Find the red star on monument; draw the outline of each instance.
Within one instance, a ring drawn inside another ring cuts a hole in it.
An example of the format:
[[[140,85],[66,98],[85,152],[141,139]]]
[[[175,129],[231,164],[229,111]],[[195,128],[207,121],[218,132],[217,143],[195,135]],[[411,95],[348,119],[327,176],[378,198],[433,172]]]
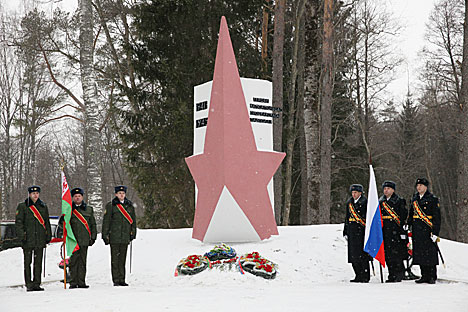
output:
[[[204,147],[204,153],[186,158],[186,162],[198,188],[196,207],[193,230],[193,238],[203,240],[224,186],[225,185],[262,240],[278,234],[277,228],[267,188],[268,184],[285,156],[286,153],[258,151],[256,145],[234,54],[225,17],[222,17],[219,36],[207,126]]]

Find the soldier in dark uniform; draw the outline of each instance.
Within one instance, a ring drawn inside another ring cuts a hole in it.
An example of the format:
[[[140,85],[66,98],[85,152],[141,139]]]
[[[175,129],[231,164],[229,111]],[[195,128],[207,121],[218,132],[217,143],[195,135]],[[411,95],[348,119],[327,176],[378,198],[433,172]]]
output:
[[[343,235],[348,242],[348,263],[351,263],[356,276],[351,282],[368,283],[370,279],[370,275],[369,264],[370,256],[363,250],[364,246],[365,228],[365,220],[367,209],[367,199],[363,194],[363,186],[359,184],[352,184],[350,190],[352,196],[346,203],[346,217],[344,225]]]
[[[79,288],[88,288],[89,286],[85,284],[87,255],[88,247],[93,245],[97,236],[97,231],[93,208],[87,205],[83,200],[84,191],[80,188],[75,188],[71,190],[73,202],[72,207],[72,214],[70,220],[70,224],[74,235],[78,244],[79,249],[72,254],[70,258],[69,264],[71,280],[70,281],[70,289]]]
[[[132,240],[136,238],[136,221],[135,210],[131,201],[126,198],[127,186],[118,186],[114,188],[116,197],[106,205],[103,221],[102,230],[102,237],[106,245],[110,243],[111,251],[111,270],[114,286],[129,286],[125,281],[125,265],[128,245]]]
[[[389,276],[386,282],[401,282],[404,276],[405,269],[403,264],[403,260],[407,259],[406,234],[403,227],[406,223],[408,212],[406,208],[406,201],[395,193],[396,185],[394,181],[385,181],[382,186],[384,194],[379,200],[383,224],[383,232],[385,255],[386,264],[388,265]]]
[[[413,249],[413,263],[420,266],[422,277],[415,283],[425,283],[434,284],[437,279],[437,271],[436,266],[439,264],[436,244],[439,240],[439,235],[441,223],[441,218],[439,202],[438,198],[428,191],[429,181],[425,178],[419,178],[416,182],[417,193],[413,197],[409,213],[408,222],[412,229]]]
[[[27,291],[43,291],[44,289],[40,287],[41,281],[43,250],[52,239],[48,208],[46,204],[39,199],[40,190],[40,186],[32,186],[28,188],[29,196],[25,201],[18,204],[16,211],[16,230],[18,238],[22,241],[22,246],[24,258],[24,277]],[[33,279],[31,282],[31,264],[34,257],[33,272]]]

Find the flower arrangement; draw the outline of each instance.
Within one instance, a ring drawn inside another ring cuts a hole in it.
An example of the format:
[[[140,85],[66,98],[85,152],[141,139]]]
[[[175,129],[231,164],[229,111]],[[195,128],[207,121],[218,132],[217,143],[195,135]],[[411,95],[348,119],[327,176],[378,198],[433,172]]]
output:
[[[252,252],[241,257],[239,262],[243,270],[255,275],[268,279],[275,279],[277,271],[276,268],[276,264],[263,257],[257,252]]]
[[[203,256],[199,255],[191,255],[179,261],[174,274],[176,277],[180,274],[185,275],[193,275],[201,272],[205,270],[209,267],[210,269],[214,267],[223,270],[230,270],[234,268],[242,274],[246,271],[254,275],[269,279],[275,279],[277,272],[277,265],[262,256],[257,252],[253,252],[238,258],[234,249],[226,244],[220,244],[222,245],[217,245]]]
[[[185,275],[191,275],[199,273],[203,271],[209,267],[210,266],[209,261],[209,259],[203,256],[199,255],[191,255],[179,261],[179,263],[176,268],[176,271],[175,275],[177,276],[179,273]]]
[[[213,249],[206,253],[205,252],[205,257],[209,258],[211,260],[209,261],[214,261],[226,259],[231,259],[236,257],[236,251],[231,247],[223,243],[219,245],[215,245]]]

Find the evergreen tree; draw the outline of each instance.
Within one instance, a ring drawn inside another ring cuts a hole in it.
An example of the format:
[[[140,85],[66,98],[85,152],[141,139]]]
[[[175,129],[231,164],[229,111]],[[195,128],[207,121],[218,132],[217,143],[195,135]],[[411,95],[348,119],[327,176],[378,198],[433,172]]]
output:
[[[226,16],[235,53],[241,76],[256,78],[261,74],[262,64],[259,38],[262,22],[262,2],[242,1],[224,1],[192,0],[170,1],[156,0],[138,5],[134,8],[135,43],[131,48],[133,65],[140,84],[133,95],[137,100],[137,108],[120,110],[121,121],[118,128],[123,144],[123,152],[126,157],[127,167],[133,183],[144,203],[146,210],[143,222],[146,226],[169,227],[186,227],[192,225],[194,209],[194,184],[183,158],[192,155],[193,129],[193,86],[212,80],[220,20],[222,15]]]

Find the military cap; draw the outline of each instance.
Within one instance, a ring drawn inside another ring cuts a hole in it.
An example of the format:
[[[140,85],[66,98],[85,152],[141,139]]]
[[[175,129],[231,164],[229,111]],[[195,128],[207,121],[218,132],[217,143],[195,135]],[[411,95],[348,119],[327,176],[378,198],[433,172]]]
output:
[[[123,185],[119,185],[121,186],[116,186],[115,189],[115,193],[120,192],[118,191],[122,191],[126,193],[127,189],[127,187]]]
[[[416,187],[418,183],[419,184],[422,184],[426,186],[427,188],[429,185],[429,181],[425,178],[418,178],[415,184]]]
[[[39,194],[41,190],[40,186],[34,185],[29,187],[28,188],[28,193],[37,192],[39,192]]]
[[[362,194],[363,190],[363,186],[360,184],[352,184],[350,187],[350,192],[355,191],[361,192]]]
[[[392,181],[386,180],[388,181],[384,181],[383,185],[382,183],[382,188],[389,187],[395,190],[396,190],[396,183]]]
[[[71,196],[74,196],[76,194],[81,194],[82,196],[84,195],[84,191],[83,189],[78,187],[79,188],[75,188],[71,190]]]

